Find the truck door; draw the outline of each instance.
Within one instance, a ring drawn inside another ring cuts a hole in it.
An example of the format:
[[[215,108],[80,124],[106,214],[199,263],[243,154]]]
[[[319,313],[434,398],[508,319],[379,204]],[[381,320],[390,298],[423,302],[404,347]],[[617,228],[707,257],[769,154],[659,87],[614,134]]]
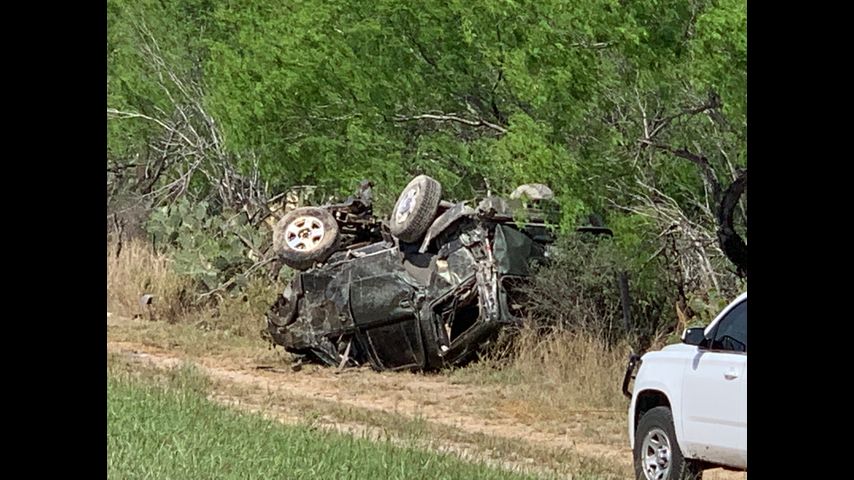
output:
[[[735,467],[746,468],[747,447],[747,301],[745,300],[729,310],[708,335],[706,343],[700,347],[688,366],[684,377],[682,405],[683,437],[680,441],[689,454],[697,458],[717,459]]]
[[[395,251],[391,249],[375,254],[368,263],[367,258],[359,259],[362,263],[351,282],[349,290],[350,306],[360,343],[367,349],[371,361],[377,369],[398,369],[424,366],[424,350],[419,326],[415,310],[415,289],[403,279],[403,271]]]

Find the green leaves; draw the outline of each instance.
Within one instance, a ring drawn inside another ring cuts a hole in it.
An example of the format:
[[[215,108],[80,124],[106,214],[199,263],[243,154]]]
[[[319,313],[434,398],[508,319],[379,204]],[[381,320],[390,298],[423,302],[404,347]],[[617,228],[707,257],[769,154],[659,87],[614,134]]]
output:
[[[507,127],[521,113],[548,133],[547,142],[582,153],[580,157],[623,156],[620,150],[634,146],[632,138],[584,136],[598,128],[618,97],[618,109],[633,108],[636,83],[645,78],[641,96],[656,95],[660,107],[671,112],[711,88],[721,95],[726,113],[737,123],[743,123],[746,79],[745,4],[738,1],[651,1],[623,4],[611,0],[438,2],[430,0],[416,7],[396,1],[302,2],[283,6],[278,2],[244,0],[220,5],[198,0],[182,0],[169,5],[111,0],[108,4],[108,88],[110,105],[144,112],[166,102],[138,53],[140,21],[156,37],[166,57],[184,72],[203,74],[209,105],[225,132],[228,147],[236,153],[255,152],[269,181],[281,188],[306,181],[325,185],[327,193],[344,193],[355,180],[382,172],[405,183],[407,174],[426,167],[435,176],[478,179],[484,171],[503,172],[503,167],[490,168],[490,158],[476,156],[492,150],[474,145],[499,142],[489,130],[420,124],[417,128],[404,128],[392,121],[393,116],[440,112],[479,118]],[[141,122],[109,125],[109,149],[119,156],[143,147],[152,127]],[[446,160],[428,168],[417,156],[450,136],[460,147],[442,149],[475,155],[451,167]],[[581,166],[599,162],[582,158]],[[461,189],[466,192],[478,186],[476,182]],[[492,183],[508,181],[493,176]],[[541,152],[528,156],[545,158]]]
[[[581,214],[592,210],[617,220],[616,207],[632,203],[638,177],[676,201],[698,219],[707,193],[696,166],[663,150],[642,146],[641,139],[703,154],[722,178],[746,163],[746,3],[742,0],[653,0],[626,2],[611,0],[502,0],[401,2],[397,0],[350,0],[293,2],[177,0],[173,2],[110,0],[108,6],[108,106],[146,113],[174,111],[142,49],[153,38],[176,73],[204,84],[205,104],[224,133],[225,149],[236,158],[254,158],[274,194],[296,184],[317,184],[319,198],[348,194],[360,179],[374,179],[378,211],[384,214],[412,175],[426,173],[442,181],[447,198],[465,199],[485,190],[507,194],[520,183],[539,182],[550,184],[562,208],[562,227],[570,229]],[[147,146],[157,126],[137,119],[108,123],[108,156],[126,163],[158,155]],[[194,244],[181,228],[215,228],[199,218],[198,207],[177,225],[171,212],[165,238],[199,249],[212,266],[213,250],[230,250],[228,244],[206,247]],[[712,94],[720,96],[722,108],[691,113]],[[418,119],[426,114],[452,116],[463,121]]]
[[[219,215],[212,214],[206,201],[193,204],[184,198],[171,205],[158,208],[151,213],[147,226],[148,232],[153,235],[157,246],[169,252],[174,262],[177,273],[191,277],[209,291],[233,279],[238,286],[245,281],[244,271],[259,260],[257,252],[263,252],[270,241],[264,235],[264,231],[248,223],[244,212],[225,212]]]

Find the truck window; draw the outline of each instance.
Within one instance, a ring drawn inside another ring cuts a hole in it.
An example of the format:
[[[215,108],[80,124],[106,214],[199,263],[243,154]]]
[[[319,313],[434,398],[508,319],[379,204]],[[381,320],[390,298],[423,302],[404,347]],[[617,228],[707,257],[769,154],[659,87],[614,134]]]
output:
[[[747,302],[746,300],[737,305],[722,318],[713,332],[712,341],[710,348],[716,350],[747,353]]]

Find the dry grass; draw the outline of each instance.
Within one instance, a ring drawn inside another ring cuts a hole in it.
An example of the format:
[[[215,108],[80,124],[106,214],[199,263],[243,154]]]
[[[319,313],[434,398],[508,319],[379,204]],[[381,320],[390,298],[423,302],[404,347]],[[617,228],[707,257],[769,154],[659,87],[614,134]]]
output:
[[[171,261],[165,255],[154,253],[149,245],[142,241],[129,241],[124,243],[118,257],[115,244],[108,244],[107,255],[107,285],[108,311],[115,314],[131,317],[140,316],[176,321],[187,313],[189,302],[188,293],[193,285],[190,279],[180,276],[173,271]],[[150,310],[140,305],[140,297],[146,293],[155,296]]]
[[[264,326],[264,313],[280,291],[279,284],[262,279],[252,279],[240,293],[200,301],[192,279],[175,273],[171,260],[165,254],[153,252],[149,245],[142,241],[130,241],[125,243],[117,257],[115,244],[108,244],[107,259],[108,274],[107,278],[108,310],[112,315],[193,325],[204,331],[215,331],[230,336],[246,337],[260,340],[260,332]],[[140,306],[140,297],[145,294],[154,295],[154,301],[150,307]]]
[[[127,342],[152,347],[164,351],[178,352],[197,359],[206,358],[228,359],[238,365],[272,365],[283,368],[290,363],[290,356],[280,349],[273,349],[258,336],[237,336],[226,331],[201,329],[194,325],[183,323],[171,324],[163,322],[117,318],[113,316],[107,322],[109,342]]]
[[[211,331],[220,331],[236,336],[254,338],[261,342],[260,333],[266,326],[265,314],[282,290],[277,282],[272,282],[263,278],[255,278],[250,280],[240,293],[219,299],[215,305],[208,305],[203,309],[188,315],[188,319],[200,328]]]
[[[595,337],[558,330],[544,335],[538,335],[533,329],[523,329],[513,341],[512,352],[510,359],[487,358],[466,368],[453,372],[451,376],[460,382],[485,385],[497,385],[501,387],[501,395],[495,399],[495,406],[517,417],[543,421],[566,419],[569,413],[621,413],[627,406],[625,398],[620,391],[621,381],[631,347],[626,343],[608,349],[602,341]]]

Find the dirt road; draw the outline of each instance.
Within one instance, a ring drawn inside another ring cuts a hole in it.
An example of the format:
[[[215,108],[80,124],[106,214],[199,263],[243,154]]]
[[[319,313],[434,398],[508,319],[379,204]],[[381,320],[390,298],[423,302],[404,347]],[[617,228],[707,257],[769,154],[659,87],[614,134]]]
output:
[[[287,423],[305,423],[308,419],[323,426],[362,435],[389,436],[388,426],[415,420],[429,433],[426,440],[429,447],[526,471],[546,471],[565,473],[578,465],[595,463],[623,478],[631,478],[631,453],[625,440],[624,412],[608,411],[567,412],[566,421],[559,425],[538,425],[506,412],[485,408],[478,399],[501,394],[497,389],[452,383],[448,376],[431,376],[407,373],[375,372],[365,369],[349,370],[339,374],[333,369],[310,366],[297,373],[286,368],[260,369],[257,361],[250,358],[191,356],[179,351],[110,338],[107,347],[109,352],[131,363],[160,368],[170,367],[189,362],[194,364],[213,381],[213,399],[240,408],[259,412]],[[715,470],[705,472],[704,479],[746,479],[746,474]]]

